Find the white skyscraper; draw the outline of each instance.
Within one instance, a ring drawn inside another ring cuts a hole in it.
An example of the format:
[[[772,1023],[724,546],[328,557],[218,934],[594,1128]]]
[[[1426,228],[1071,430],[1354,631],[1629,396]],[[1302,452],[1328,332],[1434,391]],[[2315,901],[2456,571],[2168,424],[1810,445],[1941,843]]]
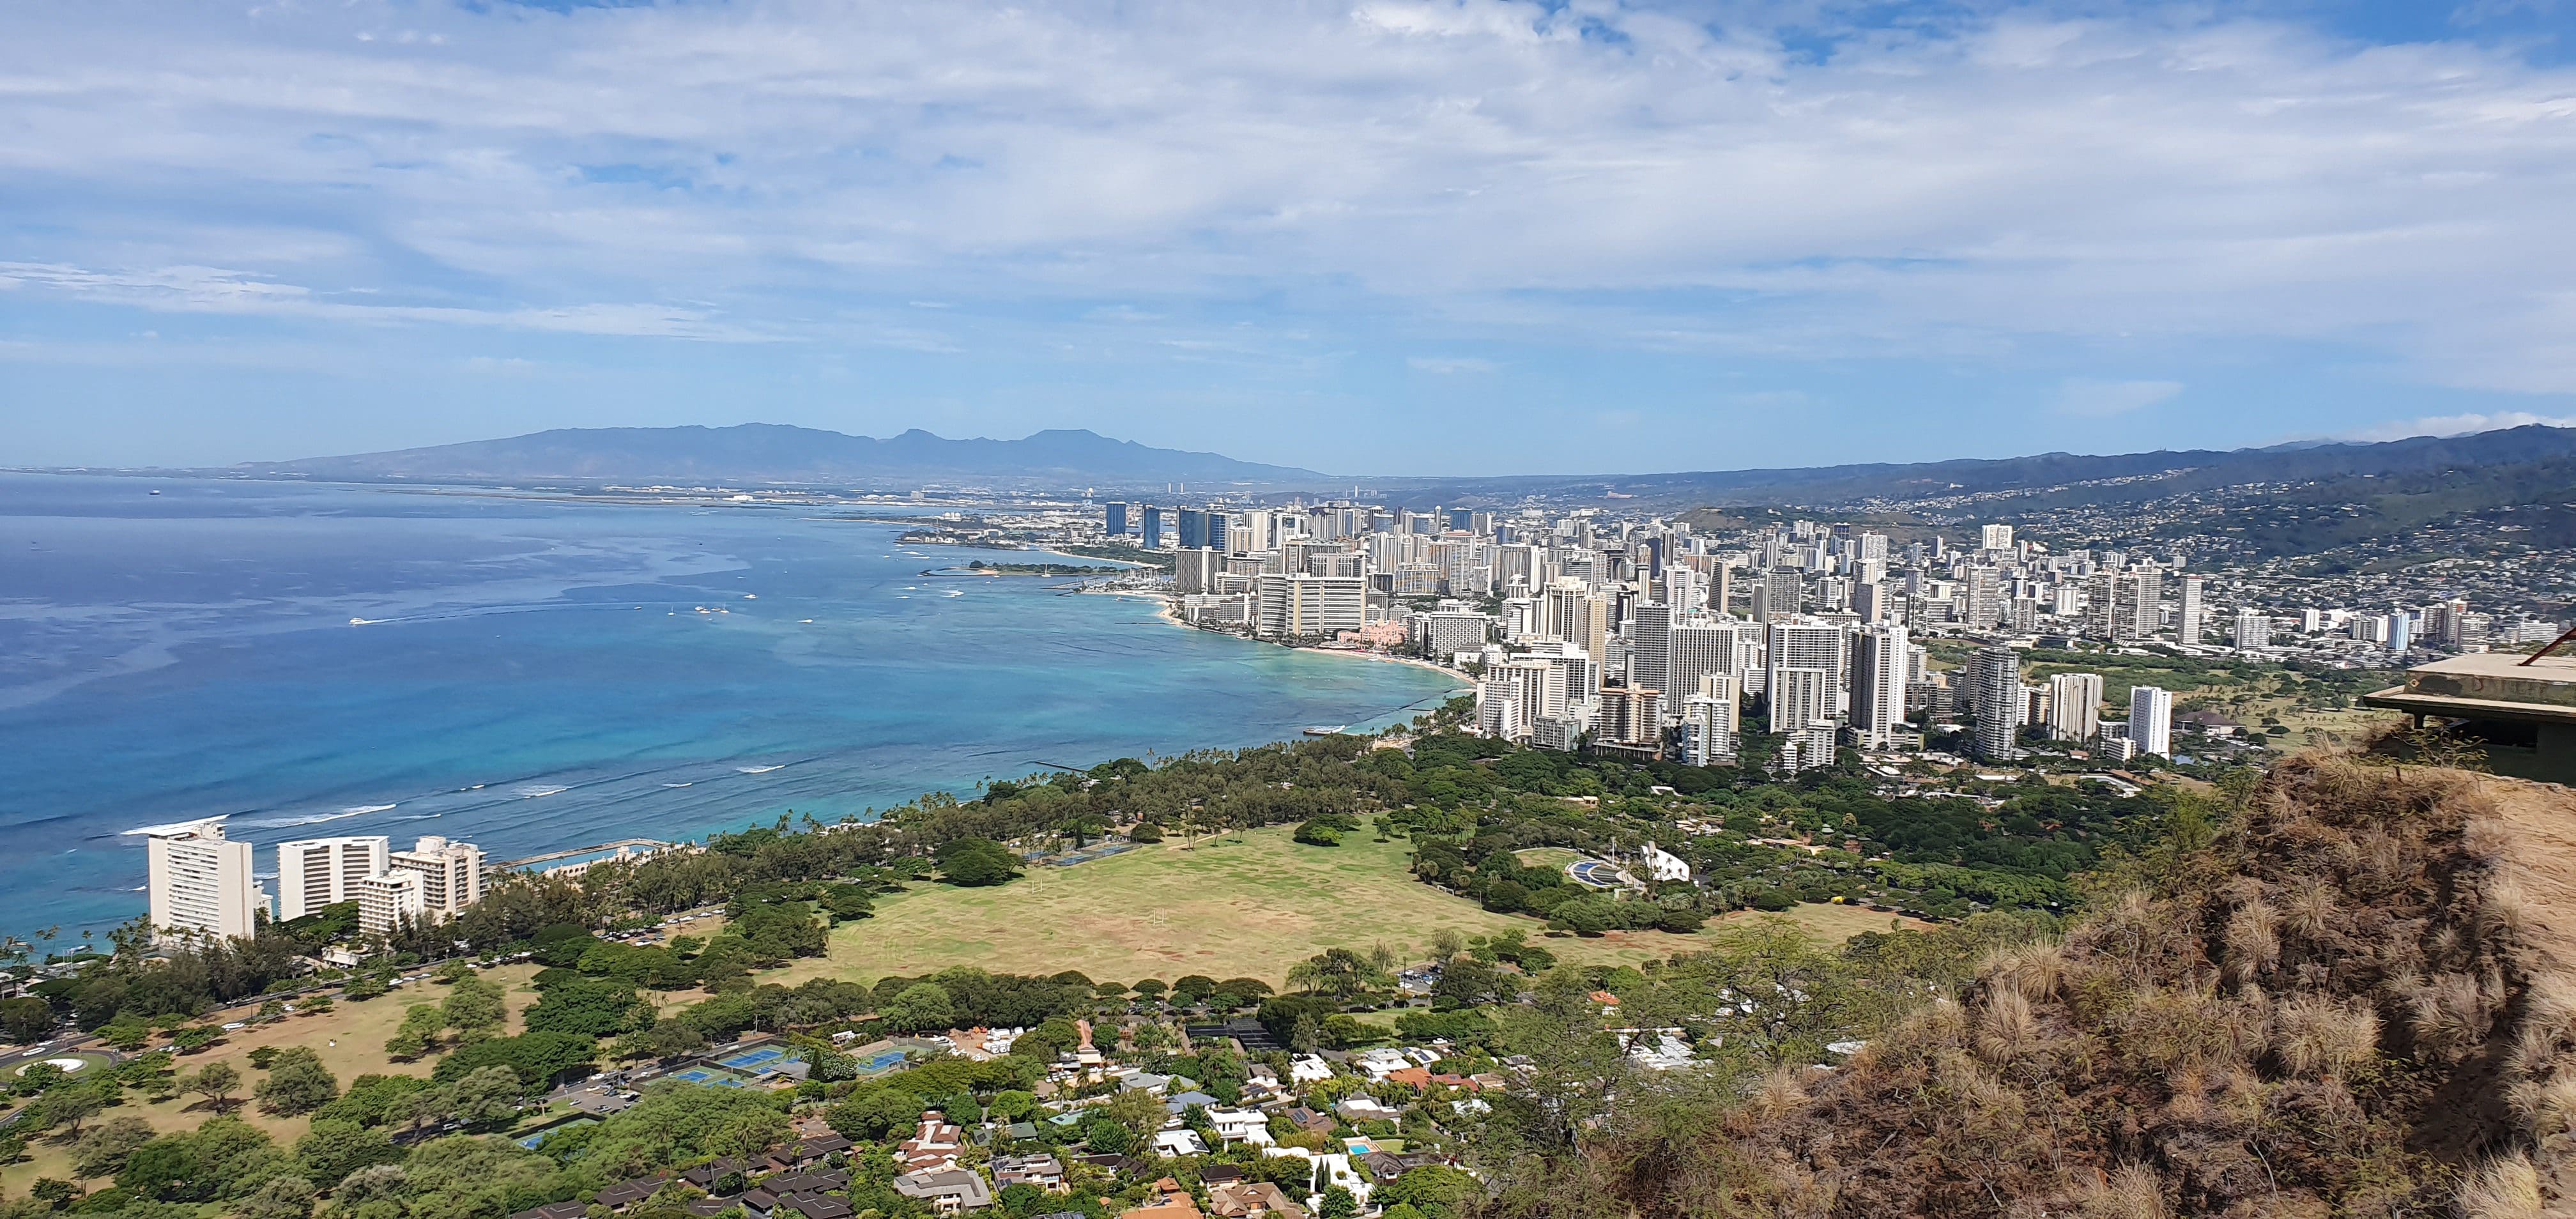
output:
[[[2177,641],[2187,646],[2200,644],[2204,626],[2204,610],[2202,600],[2202,579],[2196,576],[2182,577],[2177,627]]]
[[[2089,673],[2054,674],[2049,680],[2049,733],[2054,740],[2090,741],[2100,729],[2099,705],[2103,698],[2104,684],[2102,675]]]
[[[1742,645],[1737,623],[1717,621],[1686,621],[1673,625],[1667,679],[1671,685],[1667,706],[1699,689],[1704,676],[1722,675],[1739,685],[1751,648]]]
[[[1849,722],[1864,750],[1886,748],[1893,744],[1896,727],[1906,721],[1906,694],[1909,647],[1905,627],[1888,625],[1868,628],[1855,638],[1851,669]]]
[[[284,842],[276,846],[278,919],[282,922],[310,915],[333,903],[357,900],[357,882],[386,871],[389,865],[389,840],[383,836],[349,836]]]
[[[421,877],[421,912],[430,922],[444,921],[464,911],[482,897],[482,851],[472,844],[452,842],[436,835],[418,838],[415,849],[390,853],[390,872],[396,875],[408,873]]]
[[[236,938],[252,936],[256,926],[255,913],[267,905],[253,878],[253,846],[248,842],[227,840],[221,816],[199,821],[146,829],[149,915],[156,937],[193,933]]]
[[[2139,752],[2171,757],[2170,741],[2172,697],[2169,691],[2151,686],[2137,686],[2132,689],[2129,736]]]
[[[1735,681],[1722,674],[1709,674],[1701,680],[1696,692],[1685,697],[1682,714],[1682,735],[1684,762],[1697,766],[1730,765],[1737,759],[1739,744],[1739,712]]]
[[[1980,527],[1980,548],[1989,551],[2003,551],[2012,549],[2014,542],[2014,532],[2012,526],[2004,524],[1988,524]]]
[[[1834,718],[1843,681],[1843,629],[1833,625],[1781,622],[1770,624],[1765,671],[1765,695],[1769,703],[1770,732],[1781,733],[1805,731],[1814,721]]]

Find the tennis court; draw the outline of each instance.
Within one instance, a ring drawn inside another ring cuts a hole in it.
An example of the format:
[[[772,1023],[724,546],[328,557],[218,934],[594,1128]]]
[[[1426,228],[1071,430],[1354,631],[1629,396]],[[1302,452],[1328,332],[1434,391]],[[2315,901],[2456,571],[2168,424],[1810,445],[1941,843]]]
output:
[[[747,1085],[741,1077],[707,1067],[692,1067],[685,1070],[673,1073],[670,1078],[702,1086],[737,1088],[742,1088]]]
[[[874,1075],[903,1065],[907,1060],[907,1053],[899,1049],[890,1049],[857,1061],[857,1073],[862,1076]]]
[[[720,1065],[746,1071],[757,1071],[787,1056],[783,1051],[773,1048],[760,1048],[717,1060]]]

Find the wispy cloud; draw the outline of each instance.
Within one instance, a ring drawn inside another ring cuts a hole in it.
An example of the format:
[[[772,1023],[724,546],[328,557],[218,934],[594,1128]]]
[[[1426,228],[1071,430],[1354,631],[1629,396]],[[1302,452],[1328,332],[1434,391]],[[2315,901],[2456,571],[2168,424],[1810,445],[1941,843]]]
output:
[[[705,311],[647,304],[587,304],[552,307],[479,308],[456,306],[386,304],[347,296],[335,299],[298,285],[276,282],[237,271],[198,266],[163,267],[144,270],[103,270],[58,264],[0,263],[0,289],[41,291],[83,301],[122,304],[155,311],[284,316],[368,324],[425,323],[502,327],[552,333],[667,338],[725,342],[761,342],[772,338],[717,319]]]
[[[1407,365],[1417,371],[1437,375],[1481,374],[1493,372],[1497,366],[1493,361],[1472,357],[1434,357],[1417,356],[1408,358]]]
[[[2179,382],[2163,380],[2105,380],[2071,379],[2061,384],[2054,405],[2058,413],[2085,418],[2109,418],[2168,401],[2186,388]]]

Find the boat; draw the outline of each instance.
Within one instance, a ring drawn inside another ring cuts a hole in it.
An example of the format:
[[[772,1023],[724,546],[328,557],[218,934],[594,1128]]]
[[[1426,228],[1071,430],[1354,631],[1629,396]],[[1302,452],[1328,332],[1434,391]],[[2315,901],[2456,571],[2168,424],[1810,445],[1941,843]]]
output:
[[[1347,729],[1347,725],[1319,726],[1308,726],[1302,729],[1303,735],[1315,737],[1324,737],[1342,734]]]

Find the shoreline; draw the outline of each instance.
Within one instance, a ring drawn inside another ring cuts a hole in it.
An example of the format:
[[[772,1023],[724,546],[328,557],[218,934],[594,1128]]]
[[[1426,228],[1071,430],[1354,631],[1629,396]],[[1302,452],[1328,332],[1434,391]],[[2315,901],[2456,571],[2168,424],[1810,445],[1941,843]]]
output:
[[[1477,679],[1463,671],[1420,658],[1395,655],[1362,648],[1348,648],[1311,644],[1285,644],[1225,631],[1205,631],[1253,643],[1281,647],[1287,650],[1318,655],[1404,665],[1436,673],[1452,680],[1460,689],[1473,690]],[[1168,594],[1143,590],[1111,588],[1096,590],[1097,594],[1136,597],[1149,597],[1158,602],[1156,617],[1174,626],[1193,631],[1205,630],[1183,620],[1178,613],[1176,598]]]

